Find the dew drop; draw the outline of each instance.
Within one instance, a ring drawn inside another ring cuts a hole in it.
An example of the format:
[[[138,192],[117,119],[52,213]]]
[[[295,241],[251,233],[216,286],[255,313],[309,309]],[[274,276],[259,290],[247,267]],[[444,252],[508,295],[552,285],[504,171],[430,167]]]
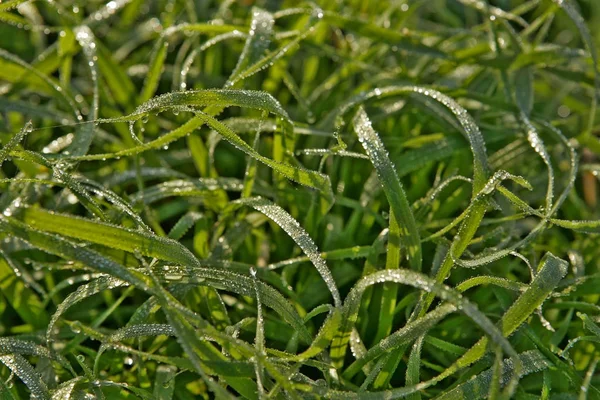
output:
[[[78,334],[81,333],[81,327],[79,323],[75,322],[76,323],[72,324],[71,329],[74,333]]]

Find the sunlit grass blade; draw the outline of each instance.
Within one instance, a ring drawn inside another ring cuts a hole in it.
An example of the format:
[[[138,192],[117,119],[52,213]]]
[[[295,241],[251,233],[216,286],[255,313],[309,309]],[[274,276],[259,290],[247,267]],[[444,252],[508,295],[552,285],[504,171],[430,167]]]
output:
[[[418,271],[421,269],[422,257],[419,235],[414,218],[405,194],[402,185],[398,179],[393,165],[387,156],[387,152],[377,134],[372,127],[367,115],[361,107],[353,119],[354,127],[360,140],[376,170],[390,204],[392,218],[396,218],[395,224],[400,228],[401,239],[407,247],[409,262],[414,269]]]
[[[525,292],[524,291],[502,317],[498,325],[501,329],[504,336],[508,336],[518,329],[521,324],[542,304],[560,281],[567,273],[568,264],[550,253],[547,253],[542,261],[537,273],[533,280]],[[469,350],[450,367],[435,380],[443,379],[460,369],[471,364],[482,357],[487,349],[488,338],[483,338]]]
[[[132,271],[92,250],[87,249],[57,236],[38,231],[29,227],[23,223],[12,218],[4,217],[0,217],[0,227],[3,232],[9,232],[16,237],[21,239],[42,250],[68,259],[80,261],[100,272],[106,273],[142,288],[146,288],[148,284],[146,277],[138,272]]]
[[[600,2],[565,0],[354,1],[303,3],[269,1],[119,0],[99,2],[0,0],[0,362],[0,398],[15,400],[31,397],[60,400],[128,398],[182,400],[195,398],[292,399],[489,399],[598,400],[599,290],[600,176],[597,108],[600,84],[594,18],[600,11]]]
[[[277,205],[263,198],[249,198],[236,201],[235,204],[249,206],[254,208],[263,213],[281,227],[298,245],[304,252],[311,261],[323,279],[332,295],[336,307],[341,307],[341,299],[335,282],[327,265],[324,260],[320,257],[318,249],[311,238],[295,219],[290,216],[287,212]]]
[[[250,26],[249,34],[241,54],[235,67],[224,87],[230,87],[240,80],[241,75],[248,66],[258,61],[269,47],[273,33],[273,26],[275,21],[271,13],[265,10],[255,7],[252,11],[252,19]]]
[[[419,337],[425,333],[442,319],[451,313],[456,311],[457,307],[452,304],[446,304],[437,308],[416,321],[407,325],[399,330],[393,333],[369,349],[362,357],[358,358],[344,371],[343,375],[346,379],[350,379],[364,367],[367,363],[380,357],[390,351],[406,345],[415,340],[420,340]]]
[[[87,241],[130,252],[191,266],[200,266],[199,262],[189,250],[174,240],[164,238],[148,233],[130,230],[115,226],[96,222],[68,215],[48,212],[38,208],[28,208],[23,210],[22,220],[42,231],[55,233],[64,236]]]
[[[12,149],[16,147],[26,136],[26,135],[32,131],[32,122],[30,121],[25,124],[25,125],[20,131],[10,138],[10,140],[4,145],[0,151],[0,168],[5,161]]]
[[[350,334],[350,326],[356,322],[361,296],[366,288],[378,283],[391,282],[412,286],[441,297],[457,307],[478,325],[508,354],[512,356],[516,353],[497,327],[472,304],[455,291],[422,274],[406,269],[380,271],[372,274],[361,279],[353,288],[347,297],[344,305],[342,327],[332,344],[332,358],[337,359],[343,357]],[[488,338],[481,339],[486,343]],[[414,322],[419,322],[421,317]]]
[[[205,284],[217,289],[225,290],[247,296],[252,296],[254,289],[253,283],[250,277],[242,275],[222,269],[195,268],[186,273],[186,268],[169,267],[160,269],[155,272],[158,276],[162,276],[165,280],[181,281],[200,284]],[[258,280],[257,286],[261,293],[261,298],[264,305],[270,307],[280,315],[282,319],[294,327],[300,334],[302,339],[310,342],[308,332],[301,318],[298,313],[280,293],[271,287]]]
[[[447,400],[472,399],[485,397],[488,392],[490,387],[493,383],[493,371],[490,369],[472,378],[467,382],[460,385],[436,397],[437,400]],[[551,364],[544,358],[542,354],[535,350],[522,353],[519,356],[523,368],[518,372],[521,377],[543,370],[550,368]],[[509,376],[515,370],[511,359],[507,359],[502,362],[503,376]]]
[[[14,355],[4,355],[0,356],[0,361],[10,369],[26,386],[29,390],[33,398],[44,400],[50,400],[50,395],[46,384],[42,380],[39,374],[23,356],[16,354]]]
[[[54,340],[54,335],[53,328],[63,314],[72,306],[94,295],[103,291],[128,285],[126,283],[111,277],[103,276],[87,284],[78,287],[76,291],[70,293],[61,304],[59,304],[50,321],[47,327],[46,336],[47,341],[50,345]]]
[[[0,289],[8,304],[10,304],[22,320],[36,328],[41,328],[49,322],[44,313],[44,306],[39,297],[29,286],[19,278],[20,274],[11,267],[4,253],[0,250]]]

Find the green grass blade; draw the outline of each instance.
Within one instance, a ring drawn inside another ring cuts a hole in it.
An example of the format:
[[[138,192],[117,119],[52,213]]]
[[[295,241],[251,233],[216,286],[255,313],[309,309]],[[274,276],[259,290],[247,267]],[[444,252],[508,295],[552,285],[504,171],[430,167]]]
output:
[[[163,69],[168,49],[169,42],[165,40],[159,40],[156,44],[151,56],[149,64],[149,70],[144,82],[144,85],[142,91],[139,96],[138,101],[140,103],[144,103],[151,99],[156,92]]]
[[[30,121],[25,124],[25,125],[20,131],[10,138],[10,140],[4,145],[0,151],[0,168],[6,159],[13,148],[14,148],[26,137],[28,133],[32,132],[32,122]]]
[[[310,237],[297,221],[279,206],[263,198],[249,198],[236,201],[235,204],[240,206],[243,205],[251,207],[263,213],[281,227],[298,245],[304,252],[311,261],[323,279],[332,295],[335,307],[341,307],[341,298],[334,279],[326,263],[320,256],[318,249]]]
[[[46,384],[42,380],[39,374],[25,358],[17,354],[15,355],[4,355],[0,356],[0,361],[10,369],[15,375],[19,377],[29,390],[33,398],[44,400],[50,400],[50,395]]]
[[[199,262],[189,250],[176,241],[148,233],[130,230],[115,226],[68,215],[48,212],[38,208],[28,208],[23,210],[22,220],[42,231],[54,233],[68,237],[91,242],[126,251],[191,266],[200,266]]]
[[[252,19],[250,26],[249,34],[237,63],[228,80],[224,87],[230,87],[240,80],[243,72],[251,65],[257,62],[262,56],[264,52],[268,50],[273,34],[273,26],[275,21],[271,13],[257,7],[252,9]]]
[[[393,165],[387,156],[387,152],[377,134],[372,127],[371,123],[363,109],[360,107],[353,121],[355,130],[362,144],[376,169],[384,190],[389,201],[393,217],[396,218],[395,222],[400,229],[401,239],[404,243],[407,249],[409,262],[412,268],[418,271],[421,269],[422,259],[420,240],[414,217],[402,186],[397,176]]]
[[[460,385],[436,397],[436,400],[454,400],[484,398],[493,382],[493,371],[490,369],[472,378],[467,382]],[[550,368],[551,364],[544,358],[542,354],[535,350],[522,353],[519,356],[523,368],[518,372],[521,377]],[[502,376],[510,376],[514,369],[514,366],[511,359],[503,360],[502,367]]]
[[[542,261],[537,274],[529,286],[505,313],[498,324],[503,334],[506,337],[513,333],[547,298],[567,272],[568,264],[548,252]],[[458,370],[473,363],[484,355],[488,342],[488,338],[483,338],[469,350],[458,360],[440,376],[436,380],[443,379]]]

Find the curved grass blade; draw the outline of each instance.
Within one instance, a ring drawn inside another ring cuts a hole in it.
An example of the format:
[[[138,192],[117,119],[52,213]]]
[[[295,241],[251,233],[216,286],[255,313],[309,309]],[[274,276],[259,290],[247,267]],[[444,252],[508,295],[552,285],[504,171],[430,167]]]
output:
[[[102,276],[87,284],[78,287],[75,291],[70,293],[58,306],[49,323],[46,329],[46,338],[49,348],[54,339],[54,327],[62,315],[72,306],[92,296],[105,290],[108,290],[129,285],[127,283],[109,276]]]
[[[67,156],[63,159],[70,161],[98,160],[105,161],[108,159],[117,159],[128,156],[137,155],[148,150],[159,149],[163,149],[171,143],[189,134],[203,125],[203,121],[196,118],[192,118],[188,122],[152,141],[122,150],[111,153],[105,153],[72,157]],[[103,120],[106,122],[113,122],[110,120]]]
[[[368,363],[402,346],[408,345],[411,342],[417,340],[430,329],[440,322],[444,318],[457,310],[456,305],[449,303],[445,303],[417,320],[408,324],[402,328],[388,336],[369,349],[365,354],[355,360],[343,373],[343,378],[350,379],[355,375]],[[336,347],[336,341],[332,346],[332,357],[334,356],[333,351]]]
[[[254,292],[254,287],[250,277],[222,269],[210,268],[192,268],[192,269],[167,266],[161,269],[157,267],[155,274],[163,279],[171,281],[194,283],[209,286],[215,289],[230,291],[245,296],[253,296]],[[288,301],[276,290],[259,280],[257,283],[258,288],[261,292],[261,299],[264,305],[269,307],[279,314],[283,320],[290,324],[294,329],[300,333],[302,339],[310,343],[310,337],[302,319]]]
[[[171,229],[168,234],[168,238],[175,240],[180,240],[186,233],[191,227],[195,225],[197,221],[201,220],[203,218],[203,214],[194,211],[190,211],[182,216],[175,224]]]
[[[274,64],[278,60],[288,53],[292,49],[298,46],[299,43],[307,37],[315,30],[315,26],[323,17],[323,11],[316,7],[311,14],[311,18],[304,30],[288,43],[282,46],[278,49],[268,54],[243,70],[234,78],[230,78],[230,85],[232,85],[243,80]]]
[[[568,263],[556,257],[550,253],[546,253],[542,261],[537,274],[527,289],[519,297],[502,317],[498,325],[502,331],[503,336],[507,337],[517,330],[524,321],[534,312],[539,308],[566,274],[568,269]],[[450,367],[433,380],[438,382],[448,376],[480,359],[485,353],[488,342],[488,339],[484,337],[469,350]]]
[[[527,131],[527,138],[531,146],[542,159],[546,165],[548,172],[548,184],[545,208],[549,213],[553,206],[555,176],[550,157],[544,143],[533,124],[531,123],[529,115],[532,107],[533,97],[533,73],[531,68],[523,68],[516,73],[516,95],[517,103],[520,109],[520,117]]]
[[[303,185],[319,190],[324,199],[323,209],[328,209],[331,205],[333,201],[333,194],[329,177],[320,173],[280,162],[261,155],[224,124],[217,120],[203,113],[197,117],[204,119],[206,124],[217,131],[221,135],[236,147],[255,159],[270,167],[277,172],[289,179],[297,182]]]
[[[31,73],[41,80],[45,86],[50,88],[50,89],[56,96],[64,101],[64,103],[68,105],[74,114],[77,121],[82,121],[83,118],[74,101],[60,85],[31,65],[27,63],[18,57],[0,48],[0,58],[10,61],[10,62],[19,66],[25,70]]]
[[[418,271],[421,271],[422,258],[420,240],[418,231],[414,217],[402,186],[395,172],[395,168],[389,159],[386,151],[378,135],[372,127],[369,119],[362,106],[357,112],[353,120],[354,128],[362,145],[367,153],[377,172],[378,176],[390,205],[392,212],[390,216],[395,218],[395,222],[400,229],[401,238],[407,249],[409,262],[412,268]],[[391,248],[388,244],[388,252]]]
[[[185,59],[182,64],[181,69],[179,73],[179,89],[183,90],[187,89],[187,75],[188,75],[195,58],[200,54],[208,49],[213,46],[225,40],[241,38],[246,38],[247,35],[235,29],[234,31],[218,35],[208,40],[198,48],[193,49]],[[175,83],[176,81],[174,78],[173,80]]]
[[[10,153],[12,149],[13,149],[26,137],[28,133],[32,132],[32,121],[28,121],[25,125],[19,132],[12,136],[8,142],[4,145],[0,151],[0,168],[6,159]]]
[[[462,130],[469,142],[473,156],[474,181],[473,190],[473,196],[484,186],[489,174],[489,169],[485,146],[485,142],[478,127],[473,119],[463,107],[450,97],[434,89],[415,86],[387,86],[359,94],[350,99],[335,110],[323,122],[324,126],[328,126],[335,120],[339,121],[336,124],[344,123],[340,118],[353,107],[366,101],[373,98],[382,99],[399,95],[415,93],[432,99],[447,107],[457,119],[461,126]]]
[[[237,30],[243,32],[247,31],[247,27],[234,25],[211,23],[184,23],[176,25],[170,27],[163,32],[163,36],[170,36],[175,34],[179,32],[202,33],[209,34],[219,34],[231,32]]]
[[[507,279],[493,276],[487,276],[481,275],[466,280],[462,282],[456,286],[456,290],[462,293],[474,287],[481,285],[486,285],[490,284],[504,288],[510,290],[517,292],[524,292],[528,287],[527,285],[519,282],[511,281]]]
[[[338,361],[343,358],[350,334],[351,328],[356,321],[362,295],[366,288],[378,283],[393,282],[411,286],[439,296],[444,300],[449,302],[458,308],[478,325],[491,337],[493,342],[499,344],[506,353],[512,356],[516,354],[514,350],[498,328],[471,303],[454,290],[422,274],[409,270],[400,269],[380,271],[363,278],[353,287],[344,304],[342,324],[340,331],[332,343],[332,358]],[[489,340],[484,337],[485,343]]]
[[[145,204],[151,204],[172,196],[193,196],[202,198],[206,198],[206,203],[208,207],[218,210],[222,208],[227,204],[221,194],[220,190],[239,192],[243,191],[243,183],[239,180],[235,178],[201,178],[195,181],[187,180],[173,180],[164,182],[154,186],[149,187],[140,192],[133,194],[131,197],[133,204],[141,202]]]
[[[99,122],[128,122],[140,120],[146,115],[184,106],[185,107],[206,107],[210,106],[225,107],[238,107],[255,109],[271,113],[283,119],[286,126],[291,128],[291,122],[287,113],[282,107],[279,102],[272,97],[269,93],[261,91],[249,90],[211,89],[199,90],[167,93],[153,98],[137,107],[132,113],[126,116],[116,118],[99,120]]]
[[[13,355],[4,355],[0,356],[0,361],[10,369],[13,373],[19,377],[29,390],[32,397],[42,400],[50,400],[50,395],[46,385],[39,374],[25,358],[17,353]]]
[[[306,232],[295,219],[279,206],[263,198],[258,197],[242,199],[232,203],[238,206],[248,206],[254,208],[267,216],[283,229],[298,245],[304,252],[311,261],[325,282],[333,298],[335,307],[340,307],[342,303],[335,281],[325,261],[321,258],[317,247],[314,242]]]
[[[248,36],[241,54],[235,67],[224,87],[232,87],[238,81],[242,72],[251,65],[257,62],[268,49],[273,35],[273,31],[274,19],[271,13],[255,6],[252,10],[252,19]]]
[[[454,388],[443,393],[435,398],[437,400],[454,400],[483,398],[488,392],[493,382],[493,371],[490,369],[472,378],[468,381]],[[519,372],[519,378],[534,373],[553,367],[539,351],[533,350],[519,354],[519,358],[523,367]],[[505,359],[502,364],[502,377],[510,376],[514,370],[514,365],[511,359]],[[500,384],[508,384],[506,377]]]

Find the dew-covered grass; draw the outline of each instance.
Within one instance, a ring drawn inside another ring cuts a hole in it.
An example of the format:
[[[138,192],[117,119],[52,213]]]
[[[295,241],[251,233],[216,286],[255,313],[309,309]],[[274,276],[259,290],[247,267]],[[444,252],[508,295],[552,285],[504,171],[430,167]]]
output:
[[[600,128],[596,110],[600,84],[596,43],[600,43],[600,4],[595,0],[411,0],[388,1],[116,0],[8,0],[0,3],[0,399],[317,399],[600,399],[600,234]]]

